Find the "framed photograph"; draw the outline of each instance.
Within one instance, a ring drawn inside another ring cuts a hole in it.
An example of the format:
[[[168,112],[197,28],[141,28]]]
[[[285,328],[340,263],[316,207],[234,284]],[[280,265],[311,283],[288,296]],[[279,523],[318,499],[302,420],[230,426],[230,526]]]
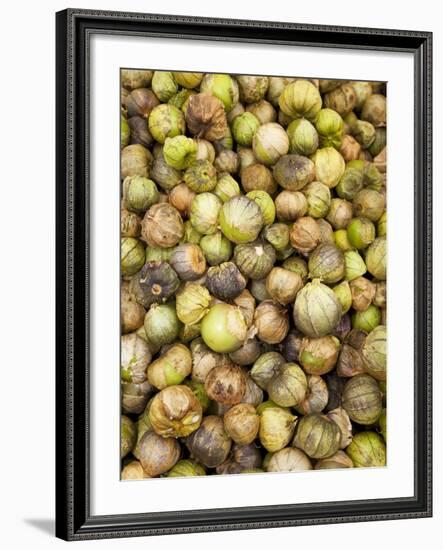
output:
[[[431,415],[432,296],[431,291],[431,114],[432,34],[426,32],[308,25],[70,9],[57,14],[57,164],[56,535],[69,540],[430,517],[432,510]]]

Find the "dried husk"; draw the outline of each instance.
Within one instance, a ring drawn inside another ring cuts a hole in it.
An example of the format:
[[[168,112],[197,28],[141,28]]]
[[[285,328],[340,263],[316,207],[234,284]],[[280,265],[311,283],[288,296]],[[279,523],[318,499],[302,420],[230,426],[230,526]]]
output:
[[[165,304],[152,304],[145,316],[144,323],[144,327],[147,339],[159,346],[170,344],[177,338],[179,333],[181,324],[177,316],[175,306],[172,302]]]
[[[212,295],[224,301],[229,301],[234,299],[239,296],[246,286],[247,281],[233,262],[225,262],[217,266],[213,266],[208,269],[206,280],[206,284],[209,291]]]
[[[303,286],[303,280],[299,274],[280,267],[274,267],[267,276],[266,281],[266,288],[272,299],[281,304],[286,305],[293,302],[298,292]]]
[[[319,81],[319,89],[322,94],[329,92],[335,89],[341,85],[346,83],[348,81],[344,80],[343,80],[321,79]]]
[[[355,138],[349,134],[345,134],[342,139],[342,142],[339,151],[343,158],[347,162],[358,159],[360,155],[361,151],[361,146]]]
[[[361,119],[369,122],[376,127],[385,126],[387,113],[386,112],[386,97],[381,94],[371,94],[368,98],[364,103],[362,107],[361,115]]]
[[[197,323],[205,316],[209,309],[211,301],[211,297],[207,289],[202,285],[195,283],[190,283],[183,288],[176,296],[176,304],[177,316],[181,322],[190,325]]]
[[[151,360],[152,356],[151,351],[147,343],[135,333],[132,333],[121,336],[121,354],[120,358],[121,374],[121,378],[127,382],[140,383],[144,382],[146,379],[146,369]]]
[[[158,202],[159,198],[159,194],[156,186],[154,182],[146,177],[138,176],[127,176],[123,182],[122,189],[123,192],[122,201],[123,206],[129,210],[138,214],[142,215],[149,207]]]
[[[255,190],[260,190],[265,191],[271,195],[276,192],[278,185],[274,178],[270,169],[263,164],[257,163],[256,159],[251,159],[256,161],[246,166],[242,165],[241,174],[241,180],[242,188],[246,193]],[[241,159],[241,150],[239,153]]]
[[[365,274],[367,270],[366,264],[363,259],[357,251],[354,250],[344,251],[345,265],[345,277],[347,281],[351,281]]]
[[[349,379],[346,384],[343,392],[342,401],[342,405],[345,410],[353,421],[359,424],[366,425],[374,424],[377,420],[382,410],[382,395],[377,384],[376,380],[367,374],[359,374]]]
[[[139,384],[122,381],[121,386],[122,410],[124,413],[131,414],[140,414],[145,408],[153,389],[147,380]]]
[[[357,101],[357,97],[354,88],[351,84],[344,84],[325,94],[324,99],[324,106],[332,109],[342,116],[344,116],[353,110]]]
[[[351,220],[353,216],[353,211],[352,204],[348,201],[344,199],[338,198],[333,198],[331,201],[330,207],[326,217],[326,220],[332,225],[335,230],[345,229]]]
[[[386,281],[372,281],[375,285],[375,294],[373,300],[374,305],[381,308],[386,308],[387,301],[386,286]]]
[[[327,405],[324,411],[328,412],[341,406],[343,392],[346,381],[345,379],[337,375],[337,373],[335,370],[325,375],[324,379],[327,383],[329,396]]]
[[[182,181],[182,177],[180,171],[167,164],[162,155],[154,159],[151,169],[150,174],[150,178],[163,189],[166,191],[170,191]]]
[[[179,211],[182,216],[187,217],[189,214],[190,208],[192,201],[195,196],[195,192],[190,189],[185,183],[181,183],[172,189],[168,195],[168,200],[171,205]]]
[[[332,109],[324,108],[319,112],[315,122],[316,129],[319,135],[321,148],[330,146],[339,149],[341,145],[344,128],[344,122],[339,113]]]
[[[220,211],[219,222],[220,228],[224,235],[231,241],[237,244],[241,244],[251,242],[256,240],[263,226],[264,222],[263,216],[260,208],[256,202],[244,196],[236,196],[223,204]]]
[[[276,107],[279,107],[278,103],[280,95],[288,84],[295,81],[295,78],[283,77],[269,77],[269,83],[267,95],[267,99]]]
[[[251,377],[247,369],[243,369],[246,381],[246,390],[244,395],[240,403],[245,403],[253,405],[255,407],[257,407],[263,402],[264,396],[263,390],[257,385]]]
[[[235,443],[242,445],[246,445],[252,443],[257,436],[260,424],[260,419],[253,406],[245,403],[240,403],[230,408],[225,414],[223,419],[225,430]]]
[[[212,163],[214,163],[216,155],[215,149],[213,144],[207,140],[195,138],[194,141],[197,146],[196,161],[203,160],[207,160]]]
[[[269,84],[269,77],[263,76],[241,75],[236,77],[239,87],[240,99],[242,102],[250,104],[258,101],[265,97]]]
[[[316,220],[320,231],[320,244],[324,244],[335,245],[335,241],[334,234],[331,224],[324,219],[321,218]]]
[[[166,472],[172,468],[180,458],[181,450],[178,442],[173,438],[164,438],[152,431],[146,431],[139,442],[140,454],[139,460],[145,472],[151,477],[155,477]]]
[[[251,146],[253,141],[253,137],[260,126],[260,122],[257,117],[253,114],[249,112],[245,112],[234,118],[231,127],[234,139],[239,145],[244,146]]]
[[[159,144],[164,144],[168,138],[173,138],[184,134],[186,127],[184,115],[180,109],[171,104],[166,104],[162,103],[154,108],[151,112],[148,119],[148,125],[150,133]]]
[[[151,82],[154,71],[146,70],[121,69],[121,85],[128,90],[139,88],[148,87]]]
[[[228,173],[233,174],[237,173],[239,166],[239,161],[237,153],[228,149],[224,149],[219,153],[215,159],[214,166],[219,173]]]
[[[254,444],[242,445],[234,443],[226,461],[216,468],[216,473],[220,475],[227,474],[238,474],[243,473],[247,470],[256,469],[260,467],[262,463],[262,460],[260,450]]]
[[[346,450],[347,455],[350,457],[353,463],[354,467],[381,467],[386,465],[386,446],[381,436],[374,432],[370,431],[362,432],[355,435],[352,442]]]
[[[284,155],[286,155],[289,149],[289,139],[284,129],[280,124],[274,122],[270,122],[260,126],[254,135],[252,145],[253,152],[258,161],[266,165],[273,165]]]
[[[303,187],[303,192],[307,200],[308,207],[307,212],[308,215],[314,218],[324,218],[330,209],[331,201],[331,194],[329,188],[321,182],[314,181]]]
[[[129,291],[131,296],[140,304],[148,309],[153,303],[162,303],[169,299],[178,289],[180,283],[176,273],[167,261],[153,261],[145,264],[140,271],[131,278],[129,285]]]
[[[331,332],[339,322],[341,317],[342,307],[335,294],[331,289],[317,280],[304,286],[297,295],[294,307],[294,321],[297,328],[307,336],[314,338],[325,336]]]
[[[155,432],[165,438],[175,437],[183,437],[187,436],[197,429],[201,423],[203,415],[202,407],[199,401],[195,396],[191,389],[183,385],[174,385],[165,388],[155,395],[152,401],[149,412],[149,418],[151,425]]]
[[[287,132],[290,140],[290,147],[289,152],[292,154],[305,155],[305,156],[313,154],[317,149],[319,145],[319,137],[316,128],[312,123],[305,119],[296,119],[291,121],[287,128]]]
[[[335,367],[340,349],[340,341],[335,337],[331,335],[315,338],[303,338],[300,348],[299,355],[300,363],[305,371],[309,374],[321,376],[329,372]]]
[[[298,191],[314,180],[315,176],[315,170],[314,163],[307,157],[295,154],[289,154],[280,158],[273,168],[273,175],[278,184],[285,189],[291,191]]]
[[[268,381],[266,389],[271,400],[281,407],[296,407],[305,399],[307,391],[307,381],[306,376],[300,366],[294,363],[285,363],[273,377]]]
[[[331,420],[337,424],[340,430],[341,435],[340,442],[340,449],[345,449],[351,442],[353,437],[352,430],[352,425],[349,417],[345,410],[341,406],[328,412],[327,416]]]
[[[258,280],[251,279],[249,283],[249,289],[254,298],[260,303],[260,302],[271,299],[271,298],[267,292],[266,288],[265,279],[256,279]]]
[[[270,380],[279,373],[282,367],[285,363],[285,358],[279,353],[272,350],[261,355],[255,362],[250,372],[250,375],[257,385],[265,391]]]
[[[176,83],[172,72],[164,71],[154,71],[152,79],[152,88],[156,96],[163,102],[167,102],[178,91],[178,87]]]
[[[142,242],[135,238],[126,237],[121,239],[121,273],[123,277],[129,277],[139,271],[143,265],[145,260],[145,249]]]
[[[356,349],[347,343],[344,343],[340,351],[339,358],[337,364],[337,372],[339,376],[346,377],[351,377],[364,372],[363,363],[362,357],[360,351]]]
[[[170,264],[179,276],[182,281],[193,281],[198,279],[206,272],[206,261],[201,249],[197,244],[191,243],[182,243],[173,252],[170,259]]]
[[[208,374],[215,366],[219,365],[230,364],[229,359],[224,355],[216,353],[207,346],[201,338],[197,338],[191,342],[190,346],[192,357],[192,379],[199,382],[204,383]]]
[[[121,162],[120,166],[121,170],[121,178],[124,179],[129,176],[141,176],[147,178],[149,175],[149,170],[153,159],[150,151],[138,143],[132,145],[128,145],[121,151]]]
[[[316,247],[310,255],[308,264],[309,270],[309,274],[311,278],[319,279],[328,284],[336,283],[344,277],[345,273],[345,262],[343,252],[334,245],[333,244],[323,243]]]
[[[279,193],[275,199],[275,205],[277,218],[281,221],[294,221],[306,214],[308,207],[307,199],[304,194],[298,191],[293,191],[285,190]]]
[[[137,480],[144,479],[151,477],[143,470],[141,463],[137,460],[133,460],[126,464],[122,470],[121,475],[121,481],[133,480]]]
[[[372,87],[370,82],[360,81],[352,81],[350,83],[354,89],[355,95],[356,95],[355,110],[360,111],[364,103],[373,92]]]
[[[192,357],[188,347],[180,343],[173,345],[163,354],[149,365],[147,371],[148,382],[155,387],[161,390],[169,386],[181,384],[186,377],[191,373],[192,367]]]
[[[246,391],[246,380],[243,372],[239,366],[233,364],[216,366],[207,374],[205,381],[205,389],[208,396],[213,400],[223,404],[232,405],[240,403]]]
[[[159,104],[159,100],[151,90],[147,88],[136,88],[127,97],[125,103],[128,114],[128,117],[140,116],[146,118],[148,118],[153,108]]]
[[[284,448],[274,453],[268,462],[266,472],[287,472],[311,470],[313,469],[311,461],[304,452],[296,448]]]
[[[144,241],[150,246],[165,248],[171,247],[177,244],[183,236],[184,231],[182,218],[177,210],[169,204],[165,203],[153,205],[146,213],[142,221],[141,236]]]
[[[270,344],[276,344],[284,340],[288,332],[289,328],[288,312],[285,308],[277,304],[271,300],[266,300],[258,305],[254,314],[254,326],[257,331],[257,337],[263,342]]]
[[[253,295],[245,288],[233,301],[233,302],[240,310],[245,320],[246,324],[248,328],[252,325],[255,308],[255,299]]]
[[[299,252],[303,254],[307,254],[316,248],[320,241],[321,235],[318,223],[313,217],[305,216],[298,219],[292,226],[290,233],[290,237],[291,245]]]
[[[199,464],[195,462],[188,459],[182,459],[168,472],[167,477],[185,477],[206,475],[205,469]]]
[[[275,109],[270,102],[269,102],[261,98],[259,101],[253,103],[246,106],[246,111],[250,112],[256,116],[261,125],[269,122],[275,122],[277,119],[277,113]]]
[[[143,306],[137,303],[129,291],[129,283],[123,280],[121,288],[121,295],[120,299],[121,303],[120,311],[121,329],[122,334],[125,334],[133,332],[143,325],[144,317],[146,312]]]
[[[189,98],[185,115],[188,128],[192,134],[199,138],[205,139],[209,141],[215,141],[221,139],[225,136],[227,129],[227,121],[223,103],[214,96],[207,93],[201,93],[193,95]]]
[[[305,118],[313,122],[316,118],[322,106],[322,100],[318,89],[310,82],[306,80],[298,80],[287,85],[283,90],[279,98],[279,105],[281,110],[286,114],[293,118]]]
[[[129,118],[127,122],[130,132],[130,144],[139,144],[146,148],[150,148],[154,144],[154,139],[149,130],[148,125],[146,119],[140,116],[134,116]]]
[[[317,150],[312,159],[315,166],[315,175],[316,179],[331,188],[336,187],[345,171],[345,161],[339,152],[334,147],[325,147]]]
[[[196,195],[191,204],[190,217],[190,221],[193,227],[200,233],[204,235],[210,235],[216,233],[218,229],[218,218],[222,203],[218,197],[214,194],[205,192]]]
[[[214,468],[222,464],[228,456],[233,442],[224,429],[222,418],[212,415],[204,417],[200,427],[187,438],[186,443],[192,457],[205,466],[209,468]]]
[[[209,93],[221,100],[223,102],[226,112],[228,112],[239,102],[239,91],[237,81],[227,74],[216,74],[208,73],[204,75],[200,85],[200,91]]]
[[[363,360],[363,369],[377,380],[384,381],[386,380],[386,338],[387,338],[385,325],[380,325],[375,328],[366,336],[361,352]]]
[[[371,303],[366,310],[362,311],[354,311],[352,315],[352,324],[353,328],[359,329],[369,333],[376,327],[382,323],[382,314],[381,310]]]
[[[267,241],[274,247],[276,251],[280,251],[284,250],[288,247],[289,243],[289,228],[287,224],[283,223],[274,223],[265,227],[262,233],[263,238]]]
[[[378,221],[385,209],[385,198],[383,194],[373,189],[365,188],[357,193],[353,201],[354,216],[362,216],[374,222]]]
[[[302,333],[296,330],[291,330],[288,334],[284,341],[278,346],[279,352],[283,355],[287,362],[299,362],[299,353],[301,348],[301,344],[304,337]]]
[[[260,442],[267,451],[271,452],[275,452],[280,450],[287,446],[293,435],[295,427],[296,417],[287,409],[275,405],[265,408],[260,413],[260,419],[259,438]]]
[[[173,72],[174,79],[179,85],[187,89],[191,89],[196,88],[199,86],[204,75],[203,73],[193,72]]]
[[[271,270],[276,260],[276,256],[274,248],[269,244],[262,241],[253,241],[255,242],[237,245],[234,250],[234,254],[233,258],[236,265],[245,276],[255,280],[265,278]]]
[[[313,413],[319,413],[323,411],[328,402],[328,390],[326,382],[319,376],[311,375],[307,377],[307,391],[304,399],[296,407],[297,412],[303,415],[307,415]]]
[[[187,186],[193,191],[197,193],[212,191],[217,186],[217,172],[213,164],[208,161],[210,160],[196,160],[191,163],[184,173],[184,179]]]
[[[137,434],[137,430],[135,425],[129,417],[122,415],[121,418],[121,427],[120,450],[120,457],[123,458],[131,452],[134,447],[136,443]]]
[[[354,467],[352,460],[348,456],[344,451],[338,450],[335,454],[330,457],[323,459],[319,460],[315,465],[315,469],[333,469],[350,468]]]
[[[297,429],[293,444],[296,447],[302,450],[311,458],[322,459],[333,455],[339,448],[341,436],[340,430],[337,424],[324,415],[316,413],[302,417],[297,424]]]
[[[366,254],[366,263],[368,271],[376,278],[380,280],[386,280],[387,264],[386,236],[381,237],[377,237],[372,244],[369,245]]]
[[[258,358],[262,351],[261,345],[255,338],[251,338],[246,341],[238,350],[234,352],[229,354],[230,359],[236,364],[241,366],[250,365],[254,363]]]
[[[352,297],[352,306],[355,310],[360,311],[365,311],[369,306],[372,302],[375,296],[376,289],[374,284],[365,277],[358,277],[349,283],[350,288]]]

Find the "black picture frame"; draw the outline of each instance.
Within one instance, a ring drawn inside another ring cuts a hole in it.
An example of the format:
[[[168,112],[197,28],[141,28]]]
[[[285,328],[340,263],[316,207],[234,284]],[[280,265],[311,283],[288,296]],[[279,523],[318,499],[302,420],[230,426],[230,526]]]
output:
[[[432,245],[431,235],[432,213],[432,118],[432,32],[326,26],[272,22],[198,18],[194,17],[69,9],[56,14],[56,187],[56,456],[56,536],[66,540],[72,540],[259,528],[428,517],[432,515],[431,381],[432,325]],[[176,37],[180,38],[296,45],[335,48],[370,49],[391,52],[409,52],[414,54],[415,75],[415,396],[415,492],[413,497],[384,499],[223,509],[116,515],[99,517],[91,515],[89,504],[89,337],[88,313],[89,293],[89,204],[89,126],[89,39],[95,33]]]

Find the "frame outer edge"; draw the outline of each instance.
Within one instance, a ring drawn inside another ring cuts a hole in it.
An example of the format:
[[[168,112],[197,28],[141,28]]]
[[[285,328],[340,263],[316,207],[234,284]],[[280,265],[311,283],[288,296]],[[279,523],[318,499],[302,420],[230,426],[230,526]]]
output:
[[[56,126],[57,137],[56,172],[57,183],[56,202],[57,209],[56,266],[57,302],[56,309],[57,323],[56,376],[57,398],[56,431],[57,435],[56,454],[56,536],[68,540],[83,540],[103,538],[230,530],[269,528],[273,527],[428,517],[432,514],[432,454],[431,439],[432,421],[431,417],[432,389],[431,383],[432,347],[432,193],[431,187],[432,171],[432,32],[400,31],[388,29],[372,29],[258,21],[249,21],[88,10],[70,9],[56,13],[56,65],[57,69],[56,88],[57,107]],[[74,254],[85,252],[76,250],[74,240],[74,223],[78,232],[78,214],[74,213],[75,169],[75,117],[83,113],[76,113],[75,99],[76,85],[76,18],[121,20],[179,24],[224,25],[234,28],[239,27],[320,31],[339,33],[355,32],[364,35],[383,35],[393,37],[413,37],[421,40],[422,57],[421,76],[423,134],[422,171],[424,190],[421,207],[427,223],[423,225],[423,260],[425,311],[422,360],[426,361],[426,389],[424,397],[428,408],[425,420],[428,431],[425,443],[426,485],[422,508],[411,511],[349,515],[342,513],[332,517],[324,517],[282,520],[253,520],[231,525],[225,522],[161,528],[157,527],[142,528],[132,522],[128,514],[125,527],[117,520],[113,523],[88,516],[89,506],[74,496],[74,443],[77,438],[88,434],[74,434],[73,410],[83,396],[74,396]]]

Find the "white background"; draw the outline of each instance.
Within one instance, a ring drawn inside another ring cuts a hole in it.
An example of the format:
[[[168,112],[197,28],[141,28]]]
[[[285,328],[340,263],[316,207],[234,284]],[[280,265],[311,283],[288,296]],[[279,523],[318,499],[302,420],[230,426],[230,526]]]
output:
[[[33,3],[23,1],[2,6],[1,57],[1,149],[2,153],[1,188],[2,209],[0,218],[4,255],[1,272],[1,340],[2,392],[0,401],[2,425],[0,539],[3,547],[43,549],[62,546],[62,542],[53,538],[54,482],[54,317],[54,11],[68,7],[62,2]],[[440,215],[442,170],[436,163],[443,144],[441,99],[443,95],[442,56],[443,33],[437,1],[391,3],[373,0],[367,6],[337,0],[333,3],[322,0],[292,4],[286,0],[258,3],[192,1],[187,3],[163,0],[159,11],[166,13],[291,21],[298,22],[414,29],[434,31],[435,194],[436,216],[435,235],[441,235],[443,227]],[[435,488],[434,519],[338,525],[167,537],[77,543],[84,547],[104,547],[155,545],[157,549],[172,548],[179,544],[196,548],[225,548],[229,545],[263,548],[306,545],[333,550],[352,544],[362,550],[401,544],[404,550],[415,549],[425,543],[436,549],[443,529],[443,468],[442,401],[436,389],[434,398],[435,418]],[[442,353],[441,290],[436,282],[434,302],[435,316],[435,388],[442,388],[443,380],[439,363]],[[96,0],[93,5],[77,0],[76,7],[139,11],[157,11],[158,4],[136,1]],[[442,280],[441,239],[436,239],[434,254],[437,282]]]

